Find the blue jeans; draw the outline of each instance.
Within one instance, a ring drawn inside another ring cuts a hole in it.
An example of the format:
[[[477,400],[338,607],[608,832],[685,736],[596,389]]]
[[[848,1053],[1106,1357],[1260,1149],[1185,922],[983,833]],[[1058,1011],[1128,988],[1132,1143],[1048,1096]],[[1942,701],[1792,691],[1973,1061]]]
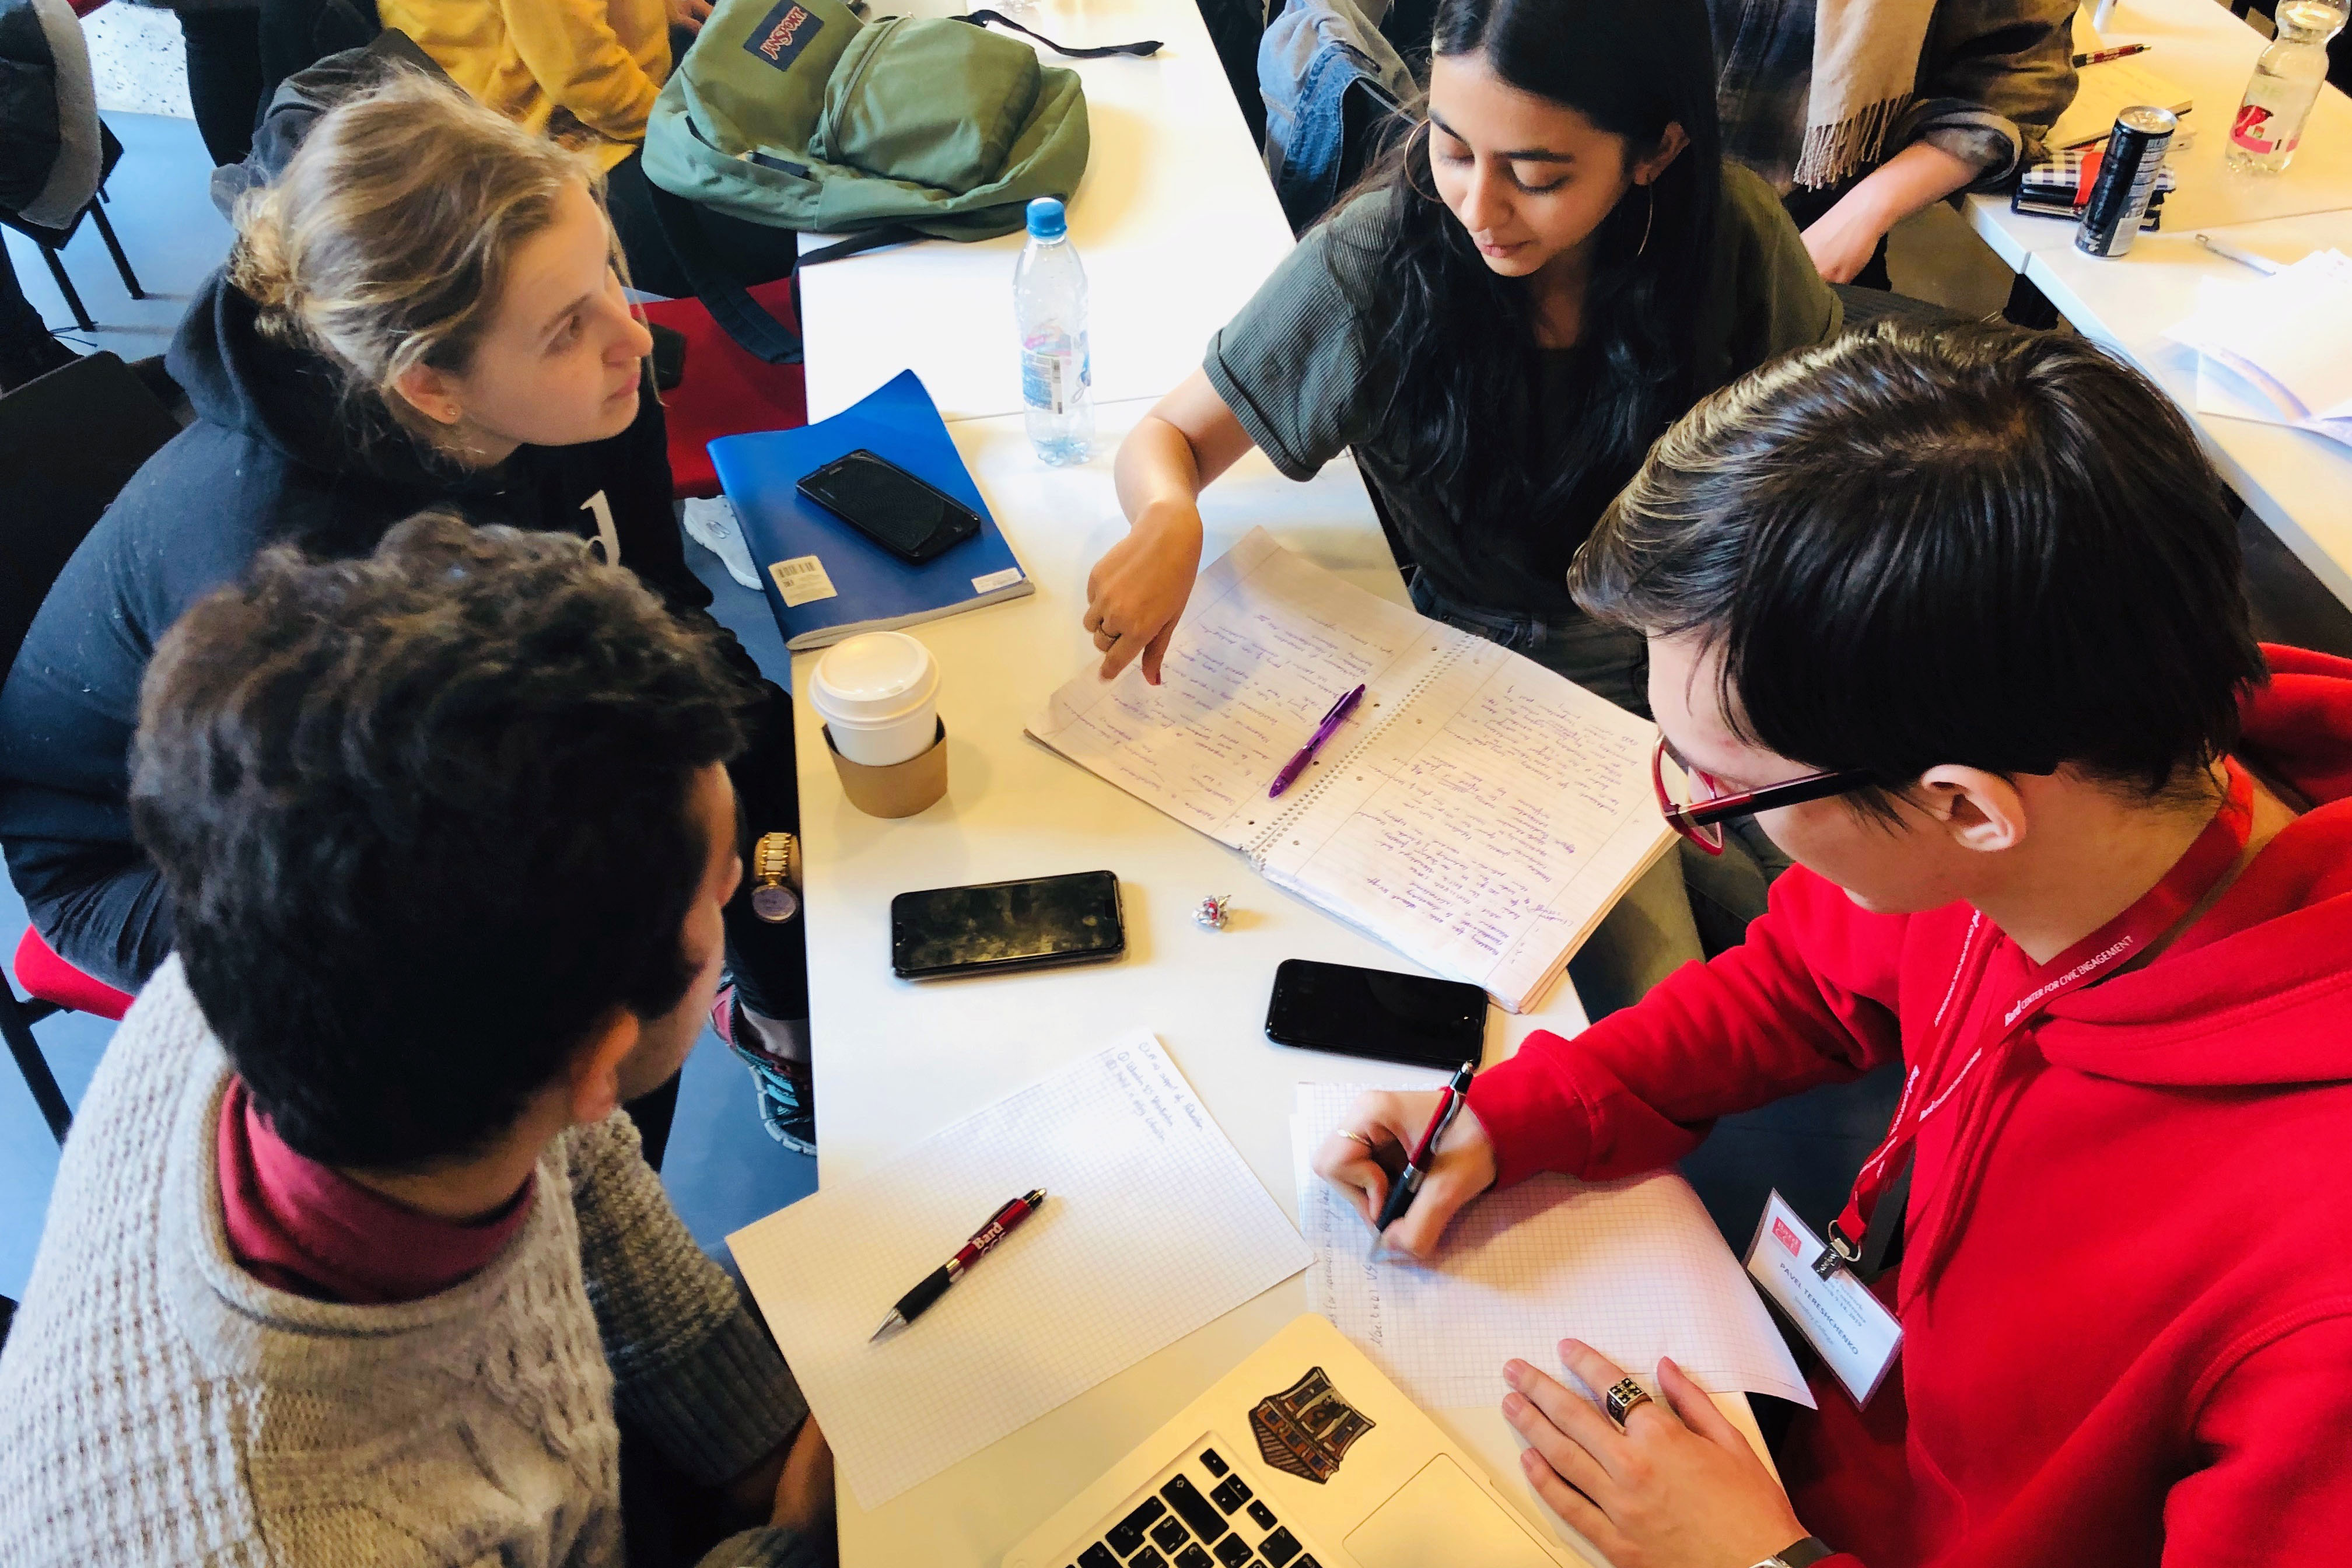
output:
[[[1409,569],[1409,589],[1414,607],[1423,616],[1470,633],[1521,655],[1632,712],[1647,719],[1645,641],[1638,633],[1603,624],[1571,612],[1567,617],[1547,621],[1528,614],[1465,605],[1440,595],[1418,569]]]

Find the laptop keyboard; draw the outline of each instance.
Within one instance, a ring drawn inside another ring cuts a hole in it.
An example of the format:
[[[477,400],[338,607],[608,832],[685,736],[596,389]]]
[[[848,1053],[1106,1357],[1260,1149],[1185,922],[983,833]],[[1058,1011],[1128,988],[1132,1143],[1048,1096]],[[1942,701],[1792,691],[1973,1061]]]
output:
[[[1105,1531],[1101,1540],[1081,1552],[1072,1568],[1321,1568],[1267,1504],[1213,1447],[1205,1447],[1178,1466],[1176,1473]]]

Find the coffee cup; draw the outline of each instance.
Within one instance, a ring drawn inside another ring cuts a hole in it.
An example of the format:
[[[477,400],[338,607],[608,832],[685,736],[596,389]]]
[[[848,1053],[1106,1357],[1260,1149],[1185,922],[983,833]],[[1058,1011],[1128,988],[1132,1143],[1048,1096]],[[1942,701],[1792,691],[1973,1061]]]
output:
[[[835,751],[845,760],[867,767],[887,767],[911,761],[931,748],[937,741],[939,668],[929,648],[917,638],[899,632],[876,632],[847,638],[826,651],[814,666],[809,695],[811,704],[825,721]]]
[[[881,817],[903,817],[921,811],[943,797],[947,788],[945,728],[937,714],[938,668],[928,648],[916,638],[892,631],[850,637],[826,652],[811,673],[809,701],[824,721],[824,735],[846,798],[859,810]]]

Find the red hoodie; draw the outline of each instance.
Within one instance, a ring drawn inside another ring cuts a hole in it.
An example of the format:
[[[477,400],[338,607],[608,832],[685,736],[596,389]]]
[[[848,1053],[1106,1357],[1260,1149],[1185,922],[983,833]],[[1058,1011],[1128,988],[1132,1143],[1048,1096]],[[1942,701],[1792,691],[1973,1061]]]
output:
[[[1824,1371],[1812,1375],[1820,1413],[1801,1413],[1780,1458],[1806,1528],[1874,1568],[2247,1568],[2352,1563],[2352,661],[2270,647],[2273,681],[2248,701],[2243,751],[2303,793],[2315,807],[2273,838],[2206,916],[2147,966],[2062,995],[1918,1139],[1900,1261],[1876,1286],[1906,1328],[1899,1365],[1866,1412],[1858,1413]],[[1907,917],[1864,913],[1833,885],[1799,867],[1781,878],[1743,946],[1706,965],[1686,965],[1643,1001],[1570,1040],[1541,1034],[1474,1083],[1469,1100],[1496,1144],[1504,1184],[1548,1168],[1599,1179],[1659,1167],[1695,1148],[1714,1119],[1925,1050],[1940,1008],[1971,1020],[2013,1001],[2028,960],[1999,933],[1990,964],[1958,963],[1974,911],[1960,905]],[[1960,1064],[1913,1061],[1938,1089]]]

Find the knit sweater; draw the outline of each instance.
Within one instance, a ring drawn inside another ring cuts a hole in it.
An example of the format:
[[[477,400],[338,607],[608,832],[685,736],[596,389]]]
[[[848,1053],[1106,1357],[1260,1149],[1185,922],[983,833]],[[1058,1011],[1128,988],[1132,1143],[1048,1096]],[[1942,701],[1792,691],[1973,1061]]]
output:
[[[568,1131],[541,1158],[532,1215],[501,1257],[457,1287],[419,1301],[380,1307],[317,1302],[270,1289],[240,1270],[226,1247],[214,1149],[228,1065],[173,957],[145,988],[100,1066],[66,1149],[28,1291],[0,1358],[0,1565],[233,1564],[240,1568],[620,1568],[619,1412],[692,1479],[711,1484],[743,1472],[788,1436],[807,1409],[790,1373],[720,1270],[699,1252],[669,1206],[625,1115]],[[705,1557],[705,1568],[768,1568],[793,1554],[788,1532],[764,1528],[732,1536]]]

